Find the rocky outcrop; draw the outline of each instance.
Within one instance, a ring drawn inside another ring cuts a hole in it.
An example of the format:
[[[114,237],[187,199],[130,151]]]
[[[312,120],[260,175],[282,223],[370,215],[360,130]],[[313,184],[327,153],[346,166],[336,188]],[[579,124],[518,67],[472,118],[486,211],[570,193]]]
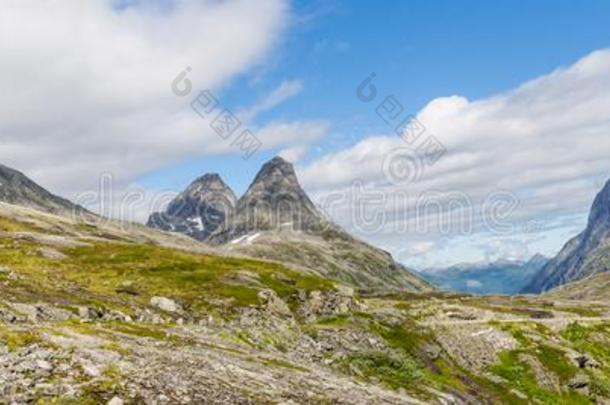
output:
[[[558,286],[579,280],[592,275],[610,270],[610,181],[608,181],[600,193],[596,196],[591,209],[586,229],[580,234],[568,241],[556,257],[549,261],[527,286],[523,288],[522,293],[541,293]]]
[[[149,219],[147,225],[154,228],[186,234],[197,240],[205,241],[213,233],[226,223],[231,221],[236,202],[235,194],[223,181],[218,174],[205,174],[192,183],[170,203],[164,212],[152,214]]]
[[[364,308],[362,303],[356,300],[351,289],[343,287],[337,291],[321,291],[315,290],[307,294],[303,291],[299,297],[300,306],[298,312],[299,317],[307,321],[312,321],[321,316],[341,315],[362,310]]]

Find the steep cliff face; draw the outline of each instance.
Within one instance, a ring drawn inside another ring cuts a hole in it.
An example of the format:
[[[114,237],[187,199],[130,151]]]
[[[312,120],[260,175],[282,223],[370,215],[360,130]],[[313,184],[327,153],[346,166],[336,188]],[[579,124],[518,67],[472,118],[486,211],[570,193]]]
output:
[[[235,194],[223,181],[218,174],[205,174],[192,183],[170,203],[164,212],[151,214],[147,224],[154,228],[186,234],[197,240],[204,241],[213,233],[230,220],[235,208],[236,200]]]
[[[69,214],[73,212],[84,212],[83,208],[75,205],[66,199],[56,196],[37,184],[22,173],[18,171],[2,165],[0,165],[0,201],[14,205],[18,205],[46,212],[58,214]]]
[[[586,229],[581,233],[567,242],[557,256],[546,265],[521,292],[527,293],[541,293],[561,285],[582,279],[592,275],[610,270],[610,180],[595,198],[590,213]]]

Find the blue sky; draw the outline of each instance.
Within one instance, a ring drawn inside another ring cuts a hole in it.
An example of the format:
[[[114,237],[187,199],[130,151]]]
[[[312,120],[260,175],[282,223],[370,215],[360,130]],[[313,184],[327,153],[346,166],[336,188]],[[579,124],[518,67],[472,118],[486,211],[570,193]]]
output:
[[[157,208],[166,189],[177,193],[205,172],[219,172],[238,195],[244,192],[263,162],[278,154],[292,158],[305,190],[319,203],[337,192],[351,198],[328,214],[354,234],[386,249],[410,266],[423,267],[502,258],[525,258],[537,252],[551,255],[584,227],[591,202],[610,174],[610,1],[442,1],[438,0],[382,1],[346,0],[306,1],[93,0],[85,2],[53,2],[42,8],[15,0],[1,5],[0,79],[0,134],[3,138],[0,162],[21,170],[52,191],[93,208],[101,206],[100,179],[111,175],[114,189],[105,215],[143,222]],[[388,168],[405,144],[375,112],[377,101],[392,94],[447,150],[439,161],[423,170],[416,182],[396,184]],[[188,105],[197,91],[210,88],[222,106],[234,112],[262,140],[262,148],[246,161],[231,143],[220,138]],[[371,233],[357,224],[358,197],[353,186],[362,183],[366,192],[380,192],[384,201],[366,209],[383,219],[383,225]],[[442,195],[445,202],[458,194],[468,200],[467,208],[417,215],[417,200],[432,193]],[[498,232],[485,218],[496,196],[519,202],[504,219],[510,222],[511,232]],[[380,99],[365,104],[356,97],[357,86],[373,72]],[[171,92],[171,83],[189,65],[193,93],[185,98]],[[421,219],[451,224],[451,229],[413,230]],[[145,195],[127,219],[123,206],[133,192]],[[460,232],[467,221],[472,229]]]
[[[293,21],[276,49],[263,64],[234,78],[217,94],[224,105],[236,110],[255,102],[285,80],[303,81],[304,89],[298,96],[259,116],[260,122],[278,119],[325,119],[331,123],[332,132],[309,152],[303,161],[310,161],[328,152],[352,145],[370,134],[387,132],[387,128],[370,106],[361,103],[355,96],[355,88],[370,72],[376,72],[379,91],[395,95],[408,111],[415,113],[436,97],[457,94],[476,99],[507,91],[526,81],[572,63],[593,50],[604,48],[610,44],[610,3],[603,1],[549,1],[523,2],[502,0],[493,2],[474,0],[461,1],[421,0],[376,2],[362,0],[297,1],[293,3]],[[274,149],[256,154],[249,162],[231,154],[195,159],[162,169],[141,179],[145,185],[157,188],[175,188],[176,184],[185,185],[202,172],[219,171],[239,194],[243,192],[262,163],[280,150]]]

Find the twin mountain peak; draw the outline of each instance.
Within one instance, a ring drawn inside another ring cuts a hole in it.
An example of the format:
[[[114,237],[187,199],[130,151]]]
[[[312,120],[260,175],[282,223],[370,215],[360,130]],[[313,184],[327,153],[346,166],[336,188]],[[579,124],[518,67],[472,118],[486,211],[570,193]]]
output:
[[[148,225],[159,229],[187,234],[195,239],[214,244],[221,244],[253,232],[284,228],[289,228],[296,231],[315,232],[332,225],[327,221],[300,186],[292,164],[280,157],[276,157],[263,165],[244,195],[238,199],[233,191],[216,173],[206,174],[198,178],[174,199],[169,204],[164,212],[153,213],[149,218]]]

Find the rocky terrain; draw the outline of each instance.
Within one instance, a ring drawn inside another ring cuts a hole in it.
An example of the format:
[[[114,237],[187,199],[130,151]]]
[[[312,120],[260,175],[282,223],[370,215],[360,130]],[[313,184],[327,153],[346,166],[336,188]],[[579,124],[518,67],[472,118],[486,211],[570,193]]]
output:
[[[522,291],[524,293],[540,293],[561,285],[579,280],[589,276],[610,270],[610,182],[609,180],[596,197],[591,208],[586,229],[580,234],[568,241],[558,254],[544,267]]]
[[[421,276],[443,290],[465,292],[473,294],[515,294],[520,292],[544,266],[549,260],[538,253],[526,261],[512,260],[502,260],[486,263],[460,264],[444,268],[425,269],[419,272]]]
[[[412,275],[397,267],[394,273],[384,274],[389,255],[344,235],[319,235],[311,231],[274,229],[241,235],[235,243],[208,246],[184,235],[92,216],[63,216],[0,202],[0,403],[15,404],[323,404],[327,403],[356,404],[610,404],[610,304],[598,288],[597,300],[583,298],[568,288],[540,296],[473,296],[435,291],[417,277],[399,287],[395,274]],[[359,283],[332,272],[333,259],[342,266],[358,265]],[[392,288],[382,288],[384,277]],[[343,252],[363,256],[342,257]],[[298,256],[309,249],[316,253]],[[260,259],[268,254],[276,260]]]
[[[306,269],[242,257],[229,256],[226,249],[205,247],[189,238],[136,225],[113,222],[85,222],[0,203],[0,402],[53,404],[296,403],[402,404],[431,403],[607,403],[610,399],[610,305],[554,297],[473,297],[443,293],[386,293],[358,291]]]

